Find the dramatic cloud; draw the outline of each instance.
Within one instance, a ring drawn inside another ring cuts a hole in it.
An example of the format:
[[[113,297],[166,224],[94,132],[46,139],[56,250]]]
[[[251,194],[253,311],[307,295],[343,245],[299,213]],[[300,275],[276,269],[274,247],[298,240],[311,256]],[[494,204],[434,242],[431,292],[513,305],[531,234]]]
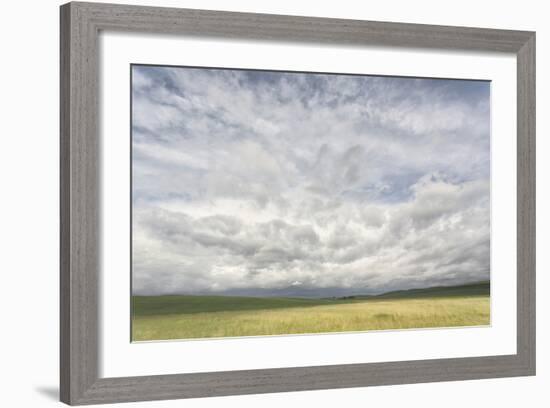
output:
[[[133,287],[136,294],[199,293],[326,296],[479,281],[489,278],[490,226],[490,125],[489,82],[267,72],[234,70],[133,66]]]

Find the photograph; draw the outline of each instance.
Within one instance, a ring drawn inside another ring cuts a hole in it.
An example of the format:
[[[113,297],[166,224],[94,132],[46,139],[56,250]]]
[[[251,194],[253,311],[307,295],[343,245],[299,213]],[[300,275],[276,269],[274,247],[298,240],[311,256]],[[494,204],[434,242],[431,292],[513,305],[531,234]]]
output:
[[[161,405],[240,403],[246,405],[333,406],[348,400],[397,407],[417,401],[427,408],[444,403],[513,406],[543,395],[540,365],[549,331],[538,324],[550,297],[537,296],[537,287],[544,287],[536,273],[538,224],[536,215],[541,183],[536,141],[538,87],[536,67],[547,56],[536,48],[550,31],[539,8],[523,3],[513,6],[513,13],[495,13],[495,4],[450,8],[422,7],[398,0],[400,7],[356,2],[300,5],[296,2],[220,4],[199,4],[37,3],[36,11],[7,13],[28,18],[11,31],[36,48],[11,41],[23,60],[3,66],[25,75],[7,75],[9,106],[21,107],[21,115],[7,115],[6,141],[21,143],[21,152],[7,147],[9,182],[19,187],[3,201],[24,211],[5,211],[13,225],[7,240],[22,238],[21,251],[8,251],[7,274],[21,281],[6,291],[10,305],[25,306],[30,317],[12,313],[15,343],[5,348],[18,350],[7,372],[25,372],[20,356],[34,350],[33,390],[16,383],[8,400],[35,407],[60,402],[73,406],[157,401]],[[44,135],[46,129],[56,133],[57,143]],[[32,303],[19,301],[28,288]],[[29,175],[22,183],[13,175]],[[17,271],[36,271],[36,277]],[[30,82],[32,92],[21,92]]]
[[[285,335],[330,334],[392,330],[491,326],[491,80],[384,76],[368,73],[325,73],[232,68],[130,64],[131,232],[131,338],[132,342]]]

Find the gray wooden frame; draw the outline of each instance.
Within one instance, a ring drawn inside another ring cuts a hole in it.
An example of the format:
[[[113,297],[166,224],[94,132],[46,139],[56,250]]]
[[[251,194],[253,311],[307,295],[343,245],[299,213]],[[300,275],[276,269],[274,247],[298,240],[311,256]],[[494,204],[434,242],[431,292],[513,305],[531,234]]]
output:
[[[293,391],[531,375],[535,375],[535,33],[531,32],[303,17],[88,3],[69,3],[61,7],[61,106],[60,110],[61,150],[60,175],[61,228],[60,279],[61,301],[60,384],[62,401],[71,405]],[[119,378],[100,378],[98,374],[98,314],[99,238],[99,166],[100,160],[98,126],[98,35],[100,30],[157,33],[197,36],[218,36],[230,38],[275,40],[355,45],[368,45],[471,50],[514,53],[517,57],[517,226],[517,355],[341,365]]]

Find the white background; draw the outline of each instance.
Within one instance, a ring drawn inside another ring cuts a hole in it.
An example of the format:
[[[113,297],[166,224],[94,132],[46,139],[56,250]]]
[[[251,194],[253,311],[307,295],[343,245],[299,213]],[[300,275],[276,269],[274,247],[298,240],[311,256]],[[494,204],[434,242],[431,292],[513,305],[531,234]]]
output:
[[[43,0],[30,2],[13,2],[3,5],[1,80],[2,128],[2,157],[0,161],[2,265],[2,374],[5,385],[0,394],[1,405],[42,407],[57,405],[58,359],[58,71],[58,1]],[[344,404],[365,404],[389,407],[438,407],[491,406],[508,407],[522,406],[543,407],[549,405],[546,387],[550,381],[550,330],[547,323],[550,300],[543,295],[550,282],[546,271],[550,266],[547,248],[548,240],[550,190],[544,176],[550,171],[549,161],[545,159],[550,143],[544,136],[550,129],[546,113],[550,107],[548,79],[543,73],[550,72],[550,31],[545,18],[544,2],[527,0],[521,2],[489,1],[485,2],[465,0],[460,2],[410,1],[361,2],[344,0],[336,2],[313,2],[285,0],[256,2],[243,0],[147,1],[131,0],[137,4],[143,4],[363,19],[537,30],[537,102],[538,106],[537,131],[538,214],[537,218],[538,278],[538,377],[351,389],[218,398],[184,401],[187,407],[238,406],[242,407],[315,405],[326,408]],[[123,406],[175,407],[183,405],[181,401],[128,404]]]
[[[102,190],[102,256],[101,376],[108,377],[288,367],[512,354],[516,354],[516,181],[516,57],[508,54],[479,54],[461,52],[368,48],[354,48],[241,41],[226,41],[139,35],[124,33],[104,33],[101,42],[101,86]],[[492,226],[491,249],[491,327],[387,331],[299,336],[280,336],[141,343],[129,343],[130,321],[130,295],[129,178],[129,122],[130,62],[182,65],[263,68],[286,70],[361,73],[452,78],[491,79],[491,171],[491,222]]]

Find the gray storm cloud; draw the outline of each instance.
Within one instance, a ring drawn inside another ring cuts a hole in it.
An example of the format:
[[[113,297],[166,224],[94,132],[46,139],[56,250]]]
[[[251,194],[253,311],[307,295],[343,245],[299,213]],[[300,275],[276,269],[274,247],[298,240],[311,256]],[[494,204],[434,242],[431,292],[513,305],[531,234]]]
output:
[[[188,68],[133,66],[132,96],[133,246],[133,289],[136,294],[213,293],[324,295],[351,293],[374,293],[393,289],[463,283],[488,279],[490,270],[490,123],[489,104],[490,86],[489,82]]]

